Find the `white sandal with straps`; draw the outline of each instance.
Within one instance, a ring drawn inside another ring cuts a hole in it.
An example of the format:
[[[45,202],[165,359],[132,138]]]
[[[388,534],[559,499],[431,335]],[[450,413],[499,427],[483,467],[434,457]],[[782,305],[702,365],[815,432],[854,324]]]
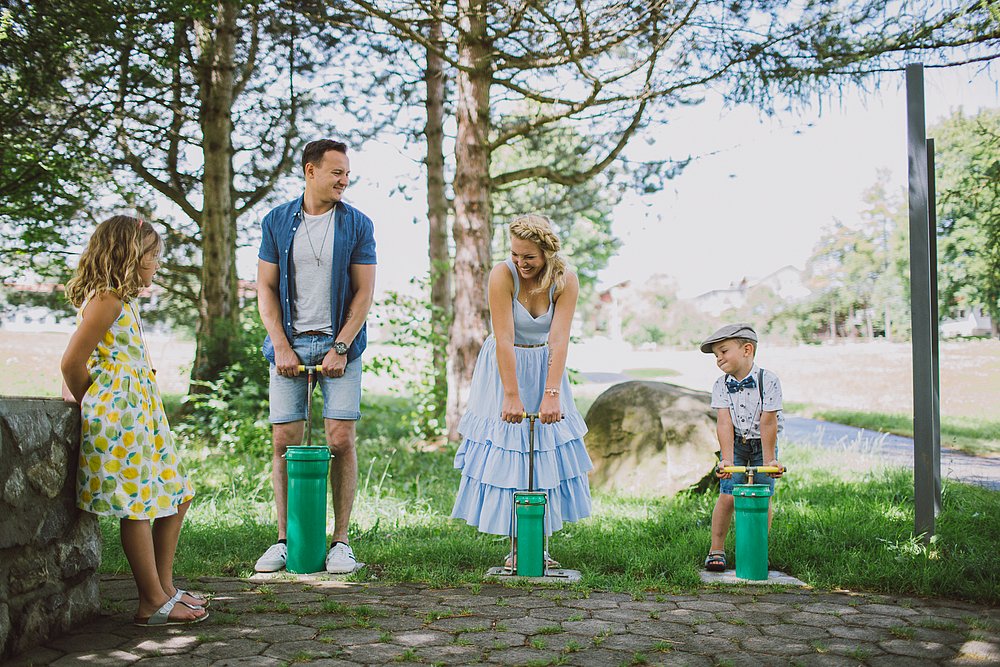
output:
[[[193,619],[187,620],[177,620],[171,619],[169,615],[178,601],[175,593],[175,597],[170,599],[155,612],[150,616],[144,619],[134,617],[134,625],[142,627],[154,627],[191,624],[198,623],[205,620],[209,615],[207,611],[202,615]]]

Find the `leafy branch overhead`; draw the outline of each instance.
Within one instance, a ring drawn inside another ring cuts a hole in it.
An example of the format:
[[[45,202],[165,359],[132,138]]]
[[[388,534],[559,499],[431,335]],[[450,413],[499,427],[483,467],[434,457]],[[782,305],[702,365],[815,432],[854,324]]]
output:
[[[671,146],[643,162],[626,150],[637,138],[652,139],[676,108],[719,96],[730,104],[752,103],[766,112],[856,83],[866,85],[916,59],[931,67],[995,59],[1000,51],[1000,13],[994,0],[948,2],[869,0],[854,3],[698,0],[633,2],[582,0],[487,2],[483,0],[372,0],[238,3],[234,0],[65,0],[57,4],[12,0],[0,12],[0,229],[5,271],[33,269],[37,275],[62,277],[89,224],[111,200],[155,216],[167,229],[171,249],[163,279],[182,320],[196,322],[198,349],[192,378],[212,381],[234,356],[232,340],[239,331],[235,257],[238,244],[251,242],[259,218],[274,201],[298,194],[290,179],[303,141],[332,133],[355,147],[384,130],[426,139],[435,302],[455,305],[441,320],[450,324],[447,356],[453,371],[448,394],[462,394],[489,323],[482,297],[487,267],[493,259],[494,213],[529,205],[566,214],[565,228],[586,231],[569,245],[583,258],[581,274],[590,279],[612,249],[607,215],[624,183],[654,191],[686,165],[691,156],[671,154]],[[429,83],[423,110],[418,86]]]
[[[1000,40],[1000,28],[985,4],[900,3],[877,0],[847,5],[824,1],[806,3],[721,1],[625,3],[602,0],[496,3],[474,0],[448,2],[351,0],[353,5],[371,18],[365,29],[381,35],[395,35],[403,45],[417,45],[440,58],[455,76],[454,226],[454,311],[448,353],[456,370],[449,390],[462,396],[469,383],[479,345],[489,326],[481,297],[492,255],[493,192],[516,182],[542,181],[566,187],[580,185],[608,170],[637,136],[650,136],[676,106],[697,104],[711,94],[731,103],[752,103],[769,112],[777,103],[800,101],[884,70],[902,68],[905,58],[919,57],[934,66],[985,56]],[[544,143],[548,134],[566,124],[581,138],[572,163],[549,151],[528,151],[532,140]],[[644,166],[643,184],[650,187],[683,166],[689,156],[666,156]],[[448,423],[454,425],[463,405],[450,401]],[[506,151],[527,158],[516,162],[493,160]],[[440,26],[441,38],[431,37],[430,25]]]
[[[984,3],[968,2],[946,8],[934,3],[897,3],[880,0],[857,3],[810,2],[800,6],[785,2],[675,2],[623,3],[607,0],[546,3],[503,3],[483,5],[484,34],[471,34],[458,3],[445,3],[439,13],[448,31],[445,43],[432,41],[419,27],[433,19],[431,2],[355,0],[354,4],[405,40],[437,53],[457,72],[485,71],[494,87],[487,147],[491,151],[565,120],[587,129],[589,164],[573,172],[540,164],[491,174],[495,185],[540,177],[565,185],[580,184],[611,164],[633,137],[654,121],[665,120],[674,105],[697,104],[708,94],[719,94],[731,103],[750,103],[768,109],[778,102],[830,90],[850,82],[864,82],[872,73],[901,70],[906,61],[917,59],[932,67],[997,57],[990,47],[1000,41],[1000,23]],[[453,46],[463,39],[483,40],[487,61],[473,66],[461,61]],[[527,104],[535,111],[528,117],[522,112]]]

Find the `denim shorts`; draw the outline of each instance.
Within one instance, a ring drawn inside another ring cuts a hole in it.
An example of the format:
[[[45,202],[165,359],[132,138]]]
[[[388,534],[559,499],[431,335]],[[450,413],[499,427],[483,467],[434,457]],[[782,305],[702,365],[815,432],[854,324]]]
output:
[[[761,439],[752,439],[743,441],[737,436],[734,445],[734,466],[760,466],[764,465]],[[747,484],[747,475],[743,473],[733,473],[730,479],[720,479],[720,494],[732,495],[734,486],[738,484]],[[754,484],[764,484],[768,485],[773,495],[776,480],[765,473],[756,473],[754,477]],[[775,450],[775,459],[778,455],[778,450],[776,445]]]
[[[318,374],[314,380],[320,386],[323,397],[323,416],[327,419],[354,421],[360,419],[362,360],[360,356],[348,363],[343,377],[333,378]],[[269,420],[273,425],[307,420],[307,373],[302,372],[296,377],[278,376],[275,364],[270,364],[269,402]],[[312,366],[320,364],[335,342],[334,335],[304,334],[295,336],[291,346],[303,365]]]

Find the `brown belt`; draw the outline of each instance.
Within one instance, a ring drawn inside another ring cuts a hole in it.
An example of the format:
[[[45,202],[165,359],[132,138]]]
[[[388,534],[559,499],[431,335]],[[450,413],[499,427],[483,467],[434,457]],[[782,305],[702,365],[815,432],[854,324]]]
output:
[[[538,348],[543,347],[548,345],[547,341],[539,344],[518,344],[514,343],[513,346],[519,348]],[[495,336],[491,333],[489,337],[495,338]]]
[[[301,332],[297,335],[316,335],[331,336],[334,334],[320,331],[316,330],[308,330],[310,331]]]

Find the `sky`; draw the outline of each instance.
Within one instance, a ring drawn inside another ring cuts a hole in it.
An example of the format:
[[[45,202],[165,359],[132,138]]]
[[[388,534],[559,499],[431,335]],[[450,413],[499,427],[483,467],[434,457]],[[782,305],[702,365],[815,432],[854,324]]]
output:
[[[689,297],[738,282],[744,277],[759,278],[790,264],[801,269],[823,230],[837,219],[850,223],[862,208],[862,193],[875,183],[879,169],[891,171],[890,187],[902,192],[906,189],[907,148],[904,73],[885,75],[878,88],[864,92],[851,88],[801,107],[767,116],[748,106],[725,108],[714,100],[680,110],[668,123],[650,129],[651,142],[637,141],[630,147],[630,158],[696,158],[660,192],[646,195],[629,194],[614,210],[612,232],[623,242],[620,251],[597,276],[602,287],[628,280],[639,284],[654,274],[666,274],[675,280],[680,297]],[[388,137],[351,152],[352,183],[344,199],[369,215],[375,223],[378,252],[377,299],[389,290],[408,290],[409,279],[427,272],[427,224],[420,163],[422,145],[403,146],[400,138]],[[979,66],[924,70],[927,126],[931,126],[960,108],[968,115],[982,108],[1000,106],[1000,68]],[[240,253],[240,276],[252,279],[256,265],[256,248],[247,248]],[[408,187],[411,199],[398,192],[400,186]]]

